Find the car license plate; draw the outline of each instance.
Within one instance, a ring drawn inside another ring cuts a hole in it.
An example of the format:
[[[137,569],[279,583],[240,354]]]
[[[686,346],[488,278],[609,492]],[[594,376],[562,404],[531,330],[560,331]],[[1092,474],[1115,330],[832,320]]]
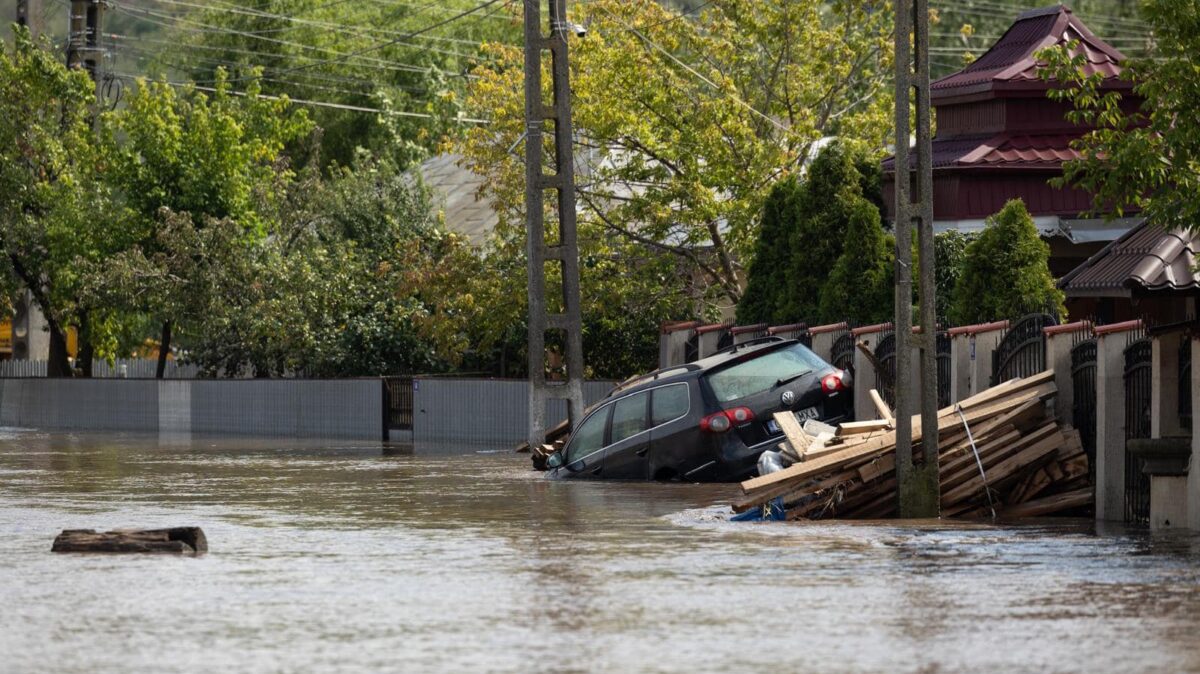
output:
[[[818,419],[819,413],[816,407],[810,407],[794,412],[794,415],[801,424],[806,421],[812,419]],[[768,420],[767,425],[768,431],[773,434],[782,432],[774,418]]]

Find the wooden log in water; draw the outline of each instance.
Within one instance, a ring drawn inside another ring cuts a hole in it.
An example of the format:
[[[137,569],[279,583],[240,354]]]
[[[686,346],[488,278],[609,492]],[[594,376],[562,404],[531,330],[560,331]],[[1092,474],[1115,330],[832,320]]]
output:
[[[144,553],[199,554],[207,552],[208,548],[205,533],[198,527],[179,527],[164,529],[140,530],[117,530],[101,533],[88,529],[64,529],[55,539],[51,551],[63,553],[81,552],[94,553]]]

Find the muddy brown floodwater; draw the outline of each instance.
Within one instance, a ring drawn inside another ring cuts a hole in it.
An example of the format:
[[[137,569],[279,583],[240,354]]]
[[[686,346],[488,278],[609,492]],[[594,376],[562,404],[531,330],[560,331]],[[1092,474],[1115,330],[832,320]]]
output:
[[[549,482],[527,469],[527,459],[504,452],[384,453],[379,446],[0,432],[0,672],[326,672],[424,671],[933,672],[1200,672],[1200,538],[1188,535],[1155,536],[1076,521],[1005,525],[931,523],[801,524],[730,524],[721,507],[735,488],[724,486]],[[208,534],[211,553],[201,558],[51,555],[50,542],[61,528],[156,527],[200,524]]]

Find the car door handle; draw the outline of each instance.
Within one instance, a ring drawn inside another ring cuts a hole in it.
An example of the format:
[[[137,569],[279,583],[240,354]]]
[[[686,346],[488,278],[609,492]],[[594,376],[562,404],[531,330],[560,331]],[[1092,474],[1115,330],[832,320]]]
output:
[[[648,451],[648,447],[643,447],[635,451],[637,456],[642,457],[646,456],[646,455]]]

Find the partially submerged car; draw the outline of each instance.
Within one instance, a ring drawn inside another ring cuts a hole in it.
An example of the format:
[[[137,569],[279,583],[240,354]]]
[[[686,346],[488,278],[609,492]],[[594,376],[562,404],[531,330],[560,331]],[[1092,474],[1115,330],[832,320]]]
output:
[[[811,418],[831,424],[847,420],[853,408],[850,375],[830,365],[799,341],[768,337],[737,345],[695,362],[660,370],[624,383],[589,411],[564,446],[546,460],[550,477],[635,480],[738,481],[754,475],[759,454],[776,446],[784,437],[772,414],[790,410],[802,422]]]

